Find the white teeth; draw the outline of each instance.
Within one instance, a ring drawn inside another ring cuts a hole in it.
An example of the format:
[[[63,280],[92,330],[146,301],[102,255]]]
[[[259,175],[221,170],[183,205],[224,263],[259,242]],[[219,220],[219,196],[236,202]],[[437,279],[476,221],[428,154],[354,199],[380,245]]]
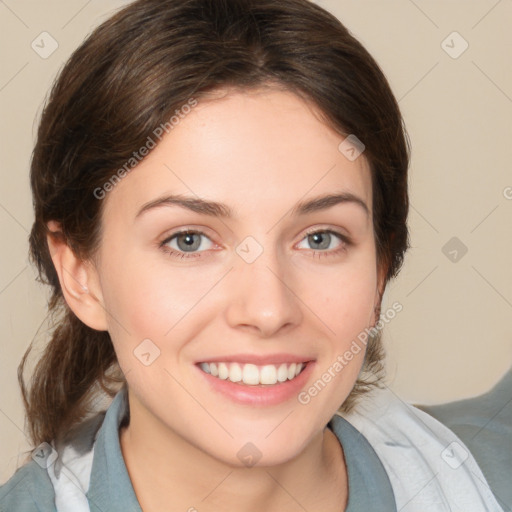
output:
[[[285,382],[288,378],[288,372],[287,365],[284,363],[279,366],[277,373],[277,380],[280,382]]]
[[[259,371],[256,365],[252,364],[245,364],[243,367],[243,380],[244,384],[255,385],[259,384]]]
[[[235,363],[234,363],[230,365],[228,379],[233,382],[238,382],[242,380],[242,370],[239,364]]]
[[[219,363],[218,366],[218,378],[224,380],[228,379],[229,374],[229,370],[227,364],[223,363]]]
[[[274,385],[279,382],[281,383],[295,378],[302,370],[305,365],[304,363],[283,363],[279,365],[270,365],[259,366],[252,364],[230,363],[218,362],[220,363],[209,363],[203,362],[199,366],[204,372],[223,380],[230,380],[231,382],[249,385],[256,385],[260,384],[267,385]]]
[[[260,380],[261,384],[265,384],[269,385],[274,384],[277,382],[277,371],[275,366],[273,365],[266,365],[261,369],[260,374]]]

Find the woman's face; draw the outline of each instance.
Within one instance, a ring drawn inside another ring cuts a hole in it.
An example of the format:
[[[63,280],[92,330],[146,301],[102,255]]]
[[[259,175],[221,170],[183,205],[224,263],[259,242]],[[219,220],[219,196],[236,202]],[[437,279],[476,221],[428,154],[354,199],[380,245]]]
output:
[[[300,453],[323,428],[351,391],[365,356],[362,349],[341,365],[336,365],[358,335],[375,322],[374,309],[379,300],[373,227],[371,176],[364,154],[356,158],[338,148],[343,138],[324,125],[303,100],[286,91],[232,92],[222,99],[199,103],[166,135],[152,152],[108,193],[104,204],[102,244],[96,260],[101,297],[118,360],[129,384],[133,417],[223,461],[238,465],[247,464],[246,456],[262,465],[282,463]],[[319,200],[338,195],[346,200]]]

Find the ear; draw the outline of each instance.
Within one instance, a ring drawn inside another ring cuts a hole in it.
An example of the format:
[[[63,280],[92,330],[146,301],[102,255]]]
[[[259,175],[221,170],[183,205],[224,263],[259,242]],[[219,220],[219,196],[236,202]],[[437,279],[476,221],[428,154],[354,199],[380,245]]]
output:
[[[101,331],[106,331],[108,327],[106,310],[104,306],[100,283],[96,269],[92,262],[79,259],[68,245],[62,235],[59,223],[51,220],[47,225],[50,231],[47,237],[50,254],[59,279],[63,295],[69,307],[82,322],[93,329]]]
[[[371,321],[370,325],[373,326],[377,323],[380,317],[381,313],[381,306],[383,297],[385,290],[385,281],[387,270],[387,265],[383,264],[377,270],[377,284],[374,302],[374,310]]]

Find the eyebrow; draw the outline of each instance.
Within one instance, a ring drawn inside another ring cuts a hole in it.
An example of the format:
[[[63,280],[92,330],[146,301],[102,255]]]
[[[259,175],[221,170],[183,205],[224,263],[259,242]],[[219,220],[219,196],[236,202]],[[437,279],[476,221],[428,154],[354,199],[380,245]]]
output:
[[[222,203],[181,195],[167,195],[144,204],[137,213],[136,218],[140,217],[144,213],[153,209],[168,206],[179,206],[197,213],[214,217],[219,217],[228,219],[233,217],[233,212],[230,207]],[[350,203],[357,204],[363,209],[367,216],[371,215],[369,209],[365,202],[357,196],[349,192],[324,195],[304,201],[299,202],[291,211],[291,216],[299,216],[327,209],[339,204]]]

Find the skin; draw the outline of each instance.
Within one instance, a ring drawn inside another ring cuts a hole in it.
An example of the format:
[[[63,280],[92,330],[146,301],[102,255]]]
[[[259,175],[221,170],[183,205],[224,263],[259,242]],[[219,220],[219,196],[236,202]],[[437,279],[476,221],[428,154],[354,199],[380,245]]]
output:
[[[316,360],[306,390],[346,351],[360,332],[374,324],[382,280],[378,274],[373,230],[371,174],[364,154],[351,162],[337,148],[345,138],[324,124],[311,104],[283,90],[262,89],[249,92],[228,91],[223,97],[201,102],[104,199],[102,244],[92,261],[79,261],[66,245],[49,236],[52,255],[67,303],[84,323],[97,330],[108,330],[129,387],[130,424],[120,432],[121,449],[139,502],[145,511],[192,510],[299,511],[338,511],[346,509],[348,483],[342,447],[326,425],[351,391],[363,362],[363,350],[306,406],[299,403],[296,396],[276,406],[239,405],[210,388],[194,363],[227,354],[300,354]],[[193,212],[175,205],[150,209],[137,217],[142,205],[168,194],[181,194],[224,203],[233,210],[233,218],[224,219]],[[366,203],[370,214],[354,202],[347,202],[294,218],[290,212],[297,202],[336,192],[350,192]],[[161,243],[183,227],[203,232],[194,239],[202,243],[192,254],[176,237],[164,247]],[[237,254],[236,247],[249,235],[264,249],[261,255],[250,264]],[[160,350],[160,355],[146,367],[133,352],[147,338]],[[347,246],[335,235],[321,247],[305,233],[311,228],[324,233],[330,229],[348,237],[353,242]],[[246,467],[236,454],[249,441],[261,451],[261,459],[252,467]],[[168,246],[180,254],[173,256],[164,250]]]

